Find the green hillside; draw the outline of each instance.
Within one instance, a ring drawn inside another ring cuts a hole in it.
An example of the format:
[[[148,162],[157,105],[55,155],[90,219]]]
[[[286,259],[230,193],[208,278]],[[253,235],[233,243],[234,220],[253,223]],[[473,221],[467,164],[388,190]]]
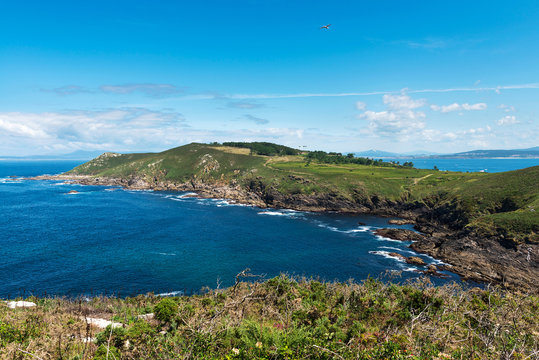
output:
[[[539,166],[510,172],[489,174],[480,173],[443,172],[432,170],[418,169],[374,161],[367,165],[352,162],[344,163],[318,160],[309,153],[283,156],[257,155],[252,146],[259,143],[229,143],[235,146],[211,145],[194,143],[158,153],[134,154],[119,154],[107,153],[68,172],[72,175],[89,175],[100,177],[138,178],[150,184],[161,183],[182,183],[194,181],[206,184],[235,185],[246,191],[257,192],[269,199],[278,199],[281,207],[296,202],[309,203],[309,199],[318,200],[329,196],[332,202],[345,204],[341,207],[352,210],[361,206],[373,209],[398,205],[419,204],[429,208],[435,219],[455,229],[468,229],[478,234],[489,236],[501,235],[516,242],[539,242]],[[267,148],[288,151],[286,147],[272,146],[262,143]],[[342,162],[344,156],[338,155],[332,157]]]

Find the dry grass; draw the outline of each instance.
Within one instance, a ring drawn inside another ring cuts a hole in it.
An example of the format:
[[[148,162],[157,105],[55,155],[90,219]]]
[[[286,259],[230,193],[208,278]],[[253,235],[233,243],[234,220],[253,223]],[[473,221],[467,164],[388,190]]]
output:
[[[224,146],[210,146],[217,150],[219,150],[227,153],[245,155],[250,155],[251,150],[247,148],[243,148]]]
[[[537,296],[507,292],[497,289],[477,289],[465,290],[455,284],[435,288],[426,280],[404,286],[372,280],[359,283],[326,283],[282,276],[264,282],[237,282],[235,286],[227,289],[209,291],[203,295],[171,298],[173,306],[170,312],[158,310],[160,320],[141,321],[136,316],[153,311],[163,298],[150,295],[124,299],[101,297],[89,301],[62,299],[27,299],[37,303],[38,307],[12,310],[3,305],[0,309],[0,354],[2,359],[100,359],[111,358],[132,359],[250,358],[280,359],[321,358],[360,359],[539,359],[539,300]],[[100,317],[124,323],[124,328],[102,330],[88,325],[87,317]],[[88,338],[95,338],[93,342],[84,342]]]

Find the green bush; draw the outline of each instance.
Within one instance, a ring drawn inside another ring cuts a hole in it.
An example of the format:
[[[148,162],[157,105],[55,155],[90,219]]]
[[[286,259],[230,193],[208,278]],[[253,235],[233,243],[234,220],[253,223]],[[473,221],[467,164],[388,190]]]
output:
[[[96,360],[105,360],[114,359],[118,360],[121,359],[120,353],[118,349],[116,347],[112,346],[110,346],[107,350],[107,346],[103,345],[100,345],[97,350],[93,359]]]
[[[127,336],[130,341],[134,343],[143,343],[147,340],[152,338],[156,333],[155,329],[149,324],[145,321],[139,320],[132,325],[127,331]]]
[[[154,314],[156,319],[163,323],[167,323],[171,321],[178,312],[178,307],[177,303],[173,300],[169,298],[165,298],[158,303],[154,308]]]
[[[122,347],[125,341],[126,337],[126,330],[121,327],[115,327],[111,329],[111,326],[109,325],[101,332],[96,335],[96,341],[97,345],[104,345],[109,344],[109,337],[110,339],[110,344],[118,348]]]

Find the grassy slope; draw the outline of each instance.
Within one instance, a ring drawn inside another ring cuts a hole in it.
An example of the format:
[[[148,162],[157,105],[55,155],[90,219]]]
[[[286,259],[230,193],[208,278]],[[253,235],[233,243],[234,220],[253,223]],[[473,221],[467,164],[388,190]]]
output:
[[[361,283],[324,283],[304,279],[296,280],[281,276],[261,283],[238,283],[236,287],[211,291],[203,295],[168,298],[140,295],[133,298],[94,298],[89,301],[45,298],[30,298],[38,307],[12,310],[0,302],[0,359],[7,359],[191,359],[398,359],[534,359],[539,351],[538,296],[515,293],[505,293],[492,288],[488,290],[464,290],[457,285],[434,287],[424,280],[408,285],[397,285],[369,279]],[[101,330],[86,325],[85,317],[110,319],[123,323],[125,327]],[[136,317],[153,311],[157,319],[146,321]],[[94,338],[91,342],[83,342],[87,338]]]
[[[130,154],[112,157],[100,157],[78,167],[69,172],[75,174],[89,174],[99,176],[139,176],[150,181],[155,178],[166,181],[184,182],[193,178],[209,182],[228,182],[232,180],[245,184],[255,178],[285,194],[336,193],[346,199],[370,199],[374,196],[382,199],[425,202],[435,206],[448,205],[463,213],[463,224],[484,235],[503,234],[518,241],[539,241],[539,166],[510,172],[490,174],[478,173],[443,172],[431,170],[396,167],[382,167],[348,164],[339,165],[311,163],[307,166],[302,156],[270,157],[251,155],[243,149],[197,144],[190,144],[160,153],[142,154]]]

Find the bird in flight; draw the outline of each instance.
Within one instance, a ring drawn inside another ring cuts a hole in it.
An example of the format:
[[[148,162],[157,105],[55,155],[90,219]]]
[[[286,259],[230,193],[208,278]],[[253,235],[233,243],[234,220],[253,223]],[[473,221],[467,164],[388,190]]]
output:
[[[321,25],[320,29],[328,29],[329,31],[329,27],[332,25],[330,24],[322,26]]]

